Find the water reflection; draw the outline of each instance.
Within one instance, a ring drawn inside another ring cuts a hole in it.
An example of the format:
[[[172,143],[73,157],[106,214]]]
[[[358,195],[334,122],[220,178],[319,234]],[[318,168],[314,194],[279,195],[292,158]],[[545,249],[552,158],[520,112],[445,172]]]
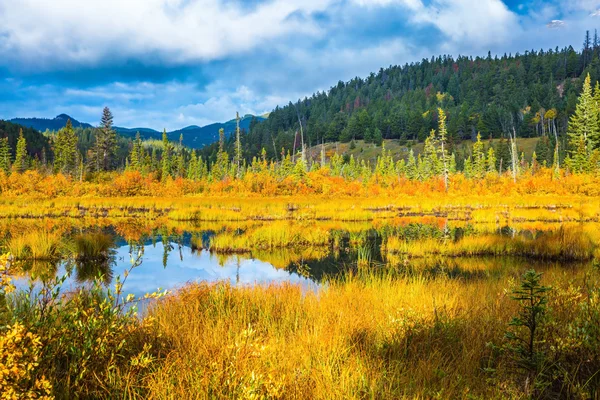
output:
[[[173,289],[191,282],[205,281],[212,282],[225,280],[238,285],[267,284],[285,282],[302,285],[307,288],[314,288],[327,279],[368,270],[396,276],[416,275],[443,276],[453,279],[488,279],[514,273],[516,277],[525,269],[533,267],[542,270],[551,264],[510,257],[488,257],[454,258],[434,257],[412,258],[405,253],[384,251],[386,240],[390,237],[398,238],[404,243],[416,243],[435,238],[434,246],[442,242],[457,242],[481,233],[472,225],[450,226],[446,223],[429,225],[411,222],[403,225],[361,226],[328,226],[329,244],[280,247],[261,250],[250,243],[253,234],[264,243],[279,238],[280,231],[275,230],[261,233],[274,233],[272,238],[258,237],[255,231],[234,226],[224,227],[213,226],[209,228],[195,227],[193,231],[185,231],[177,227],[149,229],[137,235],[125,229],[111,226],[64,229],[65,233],[60,248],[64,250],[62,261],[22,260],[22,271],[43,281],[70,271],[70,277],[66,284],[74,287],[86,284],[100,276],[107,285],[130,268],[132,259],[142,248],[141,264],[130,273],[123,288],[124,292],[140,296],[158,289]],[[211,239],[225,232],[230,233],[234,239],[250,237],[248,242],[239,243],[254,249],[237,255],[210,252]],[[497,226],[484,233],[501,237],[534,239],[548,233],[542,230]],[[312,225],[305,224],[304,229],[314,229]]]

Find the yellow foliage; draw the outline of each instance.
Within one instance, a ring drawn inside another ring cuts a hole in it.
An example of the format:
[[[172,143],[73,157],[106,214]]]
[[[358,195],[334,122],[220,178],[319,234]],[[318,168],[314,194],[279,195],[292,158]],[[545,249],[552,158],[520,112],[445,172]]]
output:
[[[38,377],[36,373],[39,366],[39,360],[42,347],[42,343],[39,337],[27,331],[25,327],[18,322],[0,331],[0,399],[51,399],[51,384],[44,376]]]

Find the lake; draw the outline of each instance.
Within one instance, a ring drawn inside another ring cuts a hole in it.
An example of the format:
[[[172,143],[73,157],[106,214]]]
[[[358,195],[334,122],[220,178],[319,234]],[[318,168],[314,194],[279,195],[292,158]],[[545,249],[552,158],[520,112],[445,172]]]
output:
[[[124,281],[123,292],[140,296],[158,290],[173,290],[191,282],[229,282],[233,285],[297,284],[308,290],[315,290],[328,279],[356,273],[363,268],[396,274],[422,273],[465,279],[490,279],[508,274],[517,275],[532,267],[542,270],[551,266],[577,268],[590,264],[585,248],[572,254],[568,250],[574,248],[570,240],[587,235],[584,231],[595,231],[595,224],[580,225],[550,224],[503,226],[458,223],[440,219],[417,218],[393,224],[363,223],[357,224],[281,221],[258,223],[214,224],[173,224],[142,226],[132,221],[105,221],[92,223],[65,219],[5,224],[3,245],[19,260],[18,286],[25,287],[29,274],[43,280],[69,273],[64,286],[70,290],[90,282],[101,274],[106,285],[114,283],[117,276],[123,278],[134,262],[138,261]],[[523,246],[540,254],[518,253]]]

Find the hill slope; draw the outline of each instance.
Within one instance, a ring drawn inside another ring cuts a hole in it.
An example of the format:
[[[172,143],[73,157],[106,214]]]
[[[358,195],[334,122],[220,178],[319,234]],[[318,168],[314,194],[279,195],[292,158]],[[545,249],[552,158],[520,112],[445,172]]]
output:
[[[14,158],[18,136],[19,136],[19,130],[23,128],[23,134],[27,143],[27,151],[30,156],[35,157],[41,160],[44,156],[49,160],[51,157],[51,151],[48,138],[47,138],[35,129],[23,126],[7,121],[0,120],[0,138],[4,138],[8,137],[9,145],[11,149],[11,156]]]
[[[437,110],[440,106],[447,112],[449,140],[456,143],[462,140],[473,140],[479,131],[484,138],[500,138],[515,130],[520,138],[538,137],[552,128],[564,137],[569,116],[573,113],[584,75],[590,72],[593,82],[600,78],[600,45],[578,52],[571,47],[546,51],[527,51],[522,54],[493,57],[439,56],[416,63],[383,68],[365,78],[355,78],[347,82],[340,81],[327,92],[318,92],[308,98],[274,109],[265,121],[256,125],[245,139],[245,155],[249,158],[260,154],[261,149],[265,148],[270,158],[275,158],[283,147],[287,150],[299,149],[299,118],[302,122],[305,142],[310,146],[318,143],[367,139],[379,133],[384,139],[415,140],[422,142],[432,129],[437,128]]]

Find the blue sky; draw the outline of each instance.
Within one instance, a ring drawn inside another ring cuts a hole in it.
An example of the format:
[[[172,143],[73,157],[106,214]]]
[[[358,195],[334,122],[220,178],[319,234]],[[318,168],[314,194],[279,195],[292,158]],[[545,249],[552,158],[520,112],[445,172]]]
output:
[[[568,45],[580,48],[586,28],[593,31],[600,23],[600,0],[553,0],[549,1],[487,0],[80,0],[0,0],[0,118],[27,117],[52,117],[64,112],[79,120],[96,124],[105,105],[111,107],[118,126],[175,129],[193,124],[200,125],[232,119],[236,112],[261,114],[288,102],[328,88],[338,81],[366,75],[386,66],[416,61],[439,54],[485,55],[489,51],[499,54]]]

